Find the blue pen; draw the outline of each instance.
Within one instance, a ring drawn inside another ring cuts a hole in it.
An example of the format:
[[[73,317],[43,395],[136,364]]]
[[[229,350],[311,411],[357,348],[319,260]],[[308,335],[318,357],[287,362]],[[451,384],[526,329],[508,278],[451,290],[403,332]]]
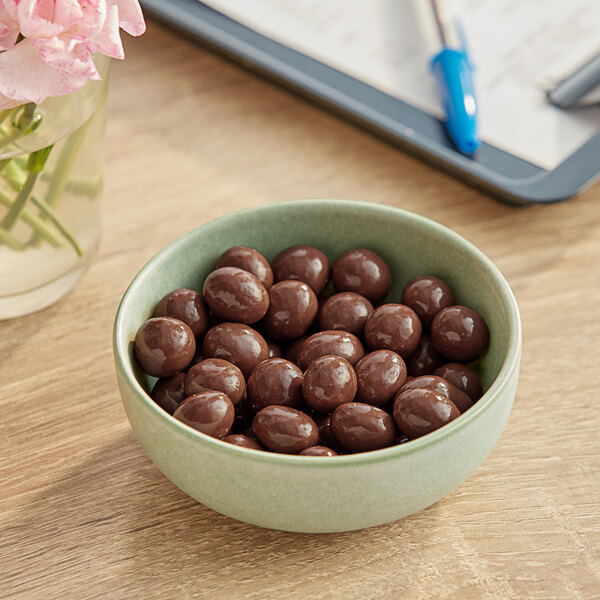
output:
[[[460,38],[460,44],[454,44],[452,38],[452,32],[448,26],[445,15],[441,8],[438,0],[430,0],[442,48],[433,58],[431,62],[431,67],[437,78],[446,115],[446,126],[449,134],[460,151],[466,154],[473,154],[478,148],[480,144],[477,129],[477,108],[473,86],[472,67],[467,55],[466,47],[463,34]]]

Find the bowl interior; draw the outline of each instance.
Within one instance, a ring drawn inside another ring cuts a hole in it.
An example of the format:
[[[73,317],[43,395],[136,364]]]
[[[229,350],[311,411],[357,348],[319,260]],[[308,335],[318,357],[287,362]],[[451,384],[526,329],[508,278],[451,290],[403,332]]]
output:
[[[165,248],[144,267],[126,292],[119,310],[115,330],[115,351],[127,375],[136,378],[147,391],[155,380],[140,372],[133,359],[132,341],[138,328],[151,314],[156,303],[168,292],[180,286],[201,290],[204,279],[211,270],[220,254],[232,246],[244,245],[256,248],[270,260],[284,248],[297,244],[314,245],[326,253],[331,261],[344,251],[354,247],[367,247],[381,255],[392,268],[393,285],[387,301],[399,302],[403,287],[409,279],[418,275],[433,274],[447,281],[454,291],[456,303],[469,306],[482,314],[489,325],[491,343],[488,351],[475,367],[481,375],[485,389],[489,388],[502,369],[507,357],[517,357],[520,335],[518,311],[509,286],[494,265],[476,248],[457,234],[439,224],[418,215],[390,207],[356,202],[329,200],[310,200],[278,203],[238,212],[213,221],[194,229]]]

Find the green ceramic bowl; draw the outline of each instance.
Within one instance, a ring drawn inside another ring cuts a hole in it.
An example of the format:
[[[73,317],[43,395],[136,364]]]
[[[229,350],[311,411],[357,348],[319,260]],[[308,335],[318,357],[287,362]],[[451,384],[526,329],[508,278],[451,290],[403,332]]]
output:
[[[336,200],[310,200],[273,204],[234,213],[196,228],[160,251],[137,275],[123,297],[114,326],[114,351],[118,383],[126,413],[141,445],[158,468],[181,490],[206,506],[238,520],[269,528],[299,532],[334,532],[354,530],[394,521],[435,503],[462,483],[490,453],[507,421],[516,392],[521,352],[521,330],[518,308],[508,283],[488,258],[458,234],[426,218],[388,206]],[[136,330],[150,316],[157,301],[170,290],[181,287],[199,289],[221,253],[233,245],[246,245],[259,249],[270,260],[281,250],[295,244],[315,245],[332,259],[351,247],[368,247],[381,255],[392,267],[393,285],[389,298],[398,301],[405,282],[419,274],[436,274],[451,283],[458,303],[468,305],[483,314],[490,328],[491,346],[478,366],[487,392],[472,408],[445,427],[406,444],[372,452],[335,457],[295,456],[248,450],[214,439],[182,424],[157,406],[147,394],[154,380],[141,373],[134,363],[132,348]]]

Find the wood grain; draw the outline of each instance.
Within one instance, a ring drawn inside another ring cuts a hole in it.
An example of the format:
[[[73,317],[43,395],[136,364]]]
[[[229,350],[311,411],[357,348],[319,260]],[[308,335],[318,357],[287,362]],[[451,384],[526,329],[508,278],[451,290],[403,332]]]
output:
[[[104,230],[99,256],[75,292],[40,314],[0,323],[1,430],[0,435],[0,597],[17,599],[144,598],[311,599],[315,598],[374,599],[595,599],[600,597],[600,351],[600,268],[600,186],[571,201],[549,207],[512,208],[496,202],[153,23],[145,37],[127,43],[127,61],[113,65],[109,112]],[[524,330],[522,374],[514,410],[506,430],[490,457],[460,488],[425,511],[395,523],[355,533],[315,536],[268,531],[233,521],[192,501],[165,479],[144,454],[131,432],[116,387],[111,354],[111,326],[120,297],[134,274],[160,248],[194,226],[240,208],[292,198],[352,198],[406,208],[444,223],[468,238],[490,256],[509,279],[521,307]]]

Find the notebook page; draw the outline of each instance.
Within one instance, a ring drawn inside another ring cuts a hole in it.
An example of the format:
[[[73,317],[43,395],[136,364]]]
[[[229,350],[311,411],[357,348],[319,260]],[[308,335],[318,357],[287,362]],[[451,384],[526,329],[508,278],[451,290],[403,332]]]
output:
[[[600,1],[591,0],[447,0],[448,11],[460,19],[467,38],[470,57],[475,66],[475,82],[479,111],[479,125],[482,139],[544,169],[552,169],[600,130],[600,107],[568,112],[547,104],[544,90],[600,51]],[[260,33],[326,64],[439,118],[444,117],[435,81],[428,67],[436,42],[428,0],[206,0],[206,4]]]

